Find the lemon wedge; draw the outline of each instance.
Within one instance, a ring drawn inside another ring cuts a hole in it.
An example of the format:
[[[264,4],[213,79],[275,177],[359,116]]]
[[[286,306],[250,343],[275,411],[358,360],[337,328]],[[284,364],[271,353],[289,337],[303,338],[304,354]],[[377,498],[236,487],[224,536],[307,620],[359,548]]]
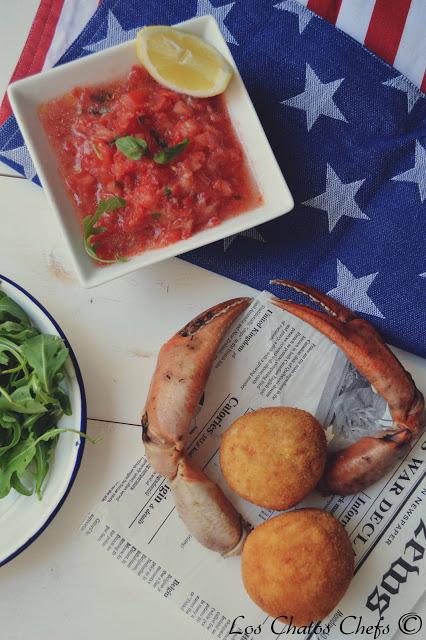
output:
[[[161,84],[175,91],[198,97],[208,97],[220,94],[225,90],[232,76],[233,71],[230,65],[214,46],[209,44],[199,37],[167,26],[146,26],[138,32],[136,40],[136,47],[138,58],[153,78]]]

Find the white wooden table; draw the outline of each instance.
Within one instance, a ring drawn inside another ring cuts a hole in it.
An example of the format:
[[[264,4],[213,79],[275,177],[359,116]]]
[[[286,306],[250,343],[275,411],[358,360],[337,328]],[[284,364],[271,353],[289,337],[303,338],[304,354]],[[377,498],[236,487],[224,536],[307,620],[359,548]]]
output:
[[[102,445],[86,447],[80,472],[73,488],[61,511],[40,538],[18,557],[0,570],[0,638],[7,640],[41,639],[46,640],[73,640],[77,638],[155,640],[171,637],[175,640],[198,640],[197,630],[178,610],[163,608],[157,594],[145,588],[131,572],[125,571],[109,555],[87,543],[77,531],[80,521],[108,483],[122,467],[125,459],[140,446],[139,419],[158,350],[163,341],[200,310],[218,301],[248,292],[246,287],[176,259],[152,267],[92,290],[84,290],[76,280],[67,252],[42,190],[0,163],[0,195],[2,206],[0,271],[30,290],[55,316],[71,342],[81,367],[88,397],[89,434],[103,436]],[[0,0],[0,11],[8,18],[0,23],[1,54],[0,59],[0,95],[4,91],[20,53],[38,4],[38,0],[27,0],[23,3]],[[426,392],[426,361],[398,350],[401,361],[412,372],[421,389]],[[426,614],[425,597],[417,606],[416,612]]]

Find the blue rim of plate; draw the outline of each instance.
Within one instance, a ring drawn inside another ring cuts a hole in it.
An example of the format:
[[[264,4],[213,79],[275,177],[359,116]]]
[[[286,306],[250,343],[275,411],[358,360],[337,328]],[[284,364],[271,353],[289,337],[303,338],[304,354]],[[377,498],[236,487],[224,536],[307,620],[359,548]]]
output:
[[[22,293],[34,304],[39,308],[42,312],[51,322],[60,335],[69,351],[69,355],[74,368],[79,389],[81,401],[81,409],[80,432],[86,433],[87,429],[87,408],[85,391],[81,372],[76,357],[68,340],[58,323],[48,311],[38,300],[22,287],[4,275],[0,274],[0,284],[3,281],[14,287]],[[77,475],[80,466],[85,444],[85,438],[80,437],[80,441],[74,467],[69,482],[63,495],[56,506],[41,526],[29,539],[10,555],[0,562],[0,568],[15,558],[34,542],[50,524],[61,508],[67,497],[71,489]]]

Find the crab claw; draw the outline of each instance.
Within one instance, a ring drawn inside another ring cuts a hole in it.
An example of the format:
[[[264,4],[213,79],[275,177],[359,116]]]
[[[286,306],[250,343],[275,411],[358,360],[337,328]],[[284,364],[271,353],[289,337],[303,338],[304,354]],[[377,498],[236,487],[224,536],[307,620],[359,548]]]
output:
[[[372,485],[390,471],[395,465],[406,453],[412,437],[405,431],[395,431],[393,432],[380,432],[374,436],[363,437],[358,441],[344,449],[329,456],[323,476],[320,481],[318,488],[323,492],[344,495],[351,495],[359,492]]]
[[[177,474],[171,485],[177,509],[191,534],[205,547],[220,553],[226,557],[241,553],[246,534],[241,517],[218,486],[213,482],[201,471],[192,467],[187,458],[181,458],[178,464]]]
[[[351,311],[333,299],[309,286],[283,279],[273,280],[272,284],[281,285],[303,294],[322,307],[324,312],[290,301],[274,299],[272,303],[308,323],[334,342],[361,373],[387,401],[394,423],[394,430],[390,432],[379,432],[373,437],[367,437],[339,452],[329,461],[321,485],[323,489],[336,493],[347,494],[359,491],[376,481],[388,471],[402,454],[404,446],[408,444],[425,429],[424,398],[415,385],[411,375],[407,372],[370,323],[358,317]]]
[[[155,471],[172,480],[171,484],[178,511],[191,533],[201,544],[226,556],[241,553],[245,533],[240,516],[220,489],[204,473],[193,468],[184,454],[192,419],[202,394],[219,345],[226,331],[241,312],[249,306],[251,298],[235,298],[212,307],[192,320],[161,348],[148,395],[142,420],[142,435],[148,460]]]
[[[178,460],[185,447],[192,418],[203,391],[219,345],[226,331],[239,314],[250,305],[251,299],[246,297],[232,299],[214,306],[199,315],[186,325],[161,348],[149,392],[142,421],[144,443],[147,456],[154,469],[159,473],[172,479],[176,473]]]

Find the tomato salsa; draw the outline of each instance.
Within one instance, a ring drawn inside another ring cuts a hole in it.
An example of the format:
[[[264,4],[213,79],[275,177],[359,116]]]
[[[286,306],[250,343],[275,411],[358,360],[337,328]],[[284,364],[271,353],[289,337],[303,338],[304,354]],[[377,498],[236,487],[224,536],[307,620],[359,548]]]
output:
[[[154,248],[166,246],[259,205],[262,198],[249,170],[240,144],[233,129],[223,97],[195,98],[164,88],[149,76],[142,66],[134,66],[126,78],[107,85],[77,88],[60,98],[49,101],[40,107],[39,114],[49,139],[55,151],[60,172],[83,223],[86,247],[92,257],[101,261],[114,261]]]

